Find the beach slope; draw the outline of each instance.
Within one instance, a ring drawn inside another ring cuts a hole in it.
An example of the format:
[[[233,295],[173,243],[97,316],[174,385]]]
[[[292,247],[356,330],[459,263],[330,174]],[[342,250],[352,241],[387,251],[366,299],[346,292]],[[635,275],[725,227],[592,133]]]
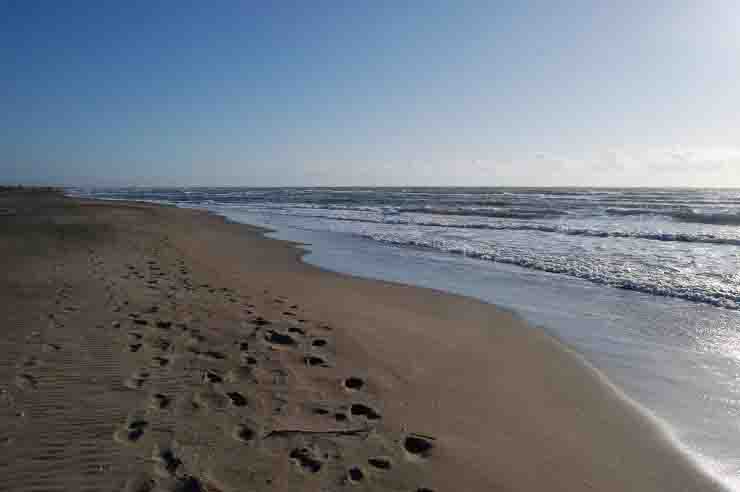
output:
[[[429,290],[344,276],[303,264],[297,246],[263,237],[261,229],[230,223],[208,213],[147,204],[100,202],[66,198],[55,192],[0,192],[0,319],[2,323],[0,378],[0,468],[3,490],[253,491],[264,490],[356,490],[647,491],[709,491],[722,489],[681,453],[659,427],[618,394],[602,377],[558,341],[506,312],[476,300]]]

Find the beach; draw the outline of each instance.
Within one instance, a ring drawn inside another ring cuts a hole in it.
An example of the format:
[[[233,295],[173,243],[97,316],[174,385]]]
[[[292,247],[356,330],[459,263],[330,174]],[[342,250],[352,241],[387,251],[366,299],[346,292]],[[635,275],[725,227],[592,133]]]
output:
[[[358,490],[647,491],[703,491],[723,490],[676,447],[670,436],[568,347],[509,312],[477,300],[426,289],[332,273],[301,262],[302,251],[293,244],[264,237],[264,229],[229,222],[206,212],[130,202],[107,202],[69,198],[53,192],[7,192],[0,195],[0,255],[5,275],[1,284],[4,358],[0,363],[0,473],[6,490],[330,490],[353,487]]]

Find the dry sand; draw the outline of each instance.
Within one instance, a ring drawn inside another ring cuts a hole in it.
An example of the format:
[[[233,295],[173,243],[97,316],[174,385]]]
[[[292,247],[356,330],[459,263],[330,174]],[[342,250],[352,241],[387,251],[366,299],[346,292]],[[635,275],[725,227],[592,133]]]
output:
[[[0,392],[0,489],[15,491],[177,490],[182,491],[336,490],[443,491],[704,491],[720,489],[670,444],[656,426],[633,409],[574,354],[540,331],[485,303],[433,291],[332,274],[300,262],[300,252],[293,245],[264,238],[256,228],[228,223],[205,213],[149,205],[77,201],[51,193],[0,193],[1,328]]]

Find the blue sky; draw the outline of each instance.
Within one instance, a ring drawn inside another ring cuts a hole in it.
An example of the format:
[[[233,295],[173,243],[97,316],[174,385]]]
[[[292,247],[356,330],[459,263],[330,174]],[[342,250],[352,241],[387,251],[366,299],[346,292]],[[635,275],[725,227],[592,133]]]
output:
[[[0,181],[82,185],[645,185],[740,186],[740,4],[734,1],[568,2],[364,2],[61,2],[0,0],[0,107]]]

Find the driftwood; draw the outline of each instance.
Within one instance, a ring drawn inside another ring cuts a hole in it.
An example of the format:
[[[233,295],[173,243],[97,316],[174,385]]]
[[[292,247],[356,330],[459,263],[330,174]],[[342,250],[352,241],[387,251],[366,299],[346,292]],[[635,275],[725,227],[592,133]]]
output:
[[[359,436],[365,438],[369,435],[372,430],[371,428],[359,428],[361,429],[331,430],[320,431],[297,429],[276,429],[271,431],[264,436],[264,439],[275,437],[287,437],[295,435],[305,435],[328,436],[340,437],[344,436],[355,437]]]

